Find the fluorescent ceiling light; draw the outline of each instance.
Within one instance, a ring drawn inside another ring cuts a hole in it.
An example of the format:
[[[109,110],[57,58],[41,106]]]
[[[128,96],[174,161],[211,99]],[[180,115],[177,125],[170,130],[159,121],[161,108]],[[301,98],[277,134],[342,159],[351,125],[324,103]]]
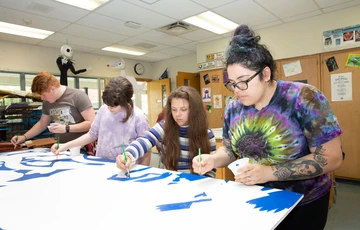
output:
[[[64,3],[70,5],[74,6],[91,11],[94,9],[107,2],[109,0],[54,0],[56,1]]]
[[[222,34],[235,30],[238,25],[239,27],[239,25],[214,13],[210,11],[208,11],[203,13],[196,16],[191,17],[184,20],[183,21],[204,29],[215,33],[218,34]]]
[[[112,46],[108,47],[102,48],[102,50],[113,52],[128,54],[138,56],[144,55],[146,52],[146,51],[129,47],[121,46]]]
[[[3,33],[11,34],[15,35],[28,37],[40,39],[44,39],[50,35],[54,33],[55,32],[50,31],[33,28],[24,26],[17,25],[0,21],[0,32]]]

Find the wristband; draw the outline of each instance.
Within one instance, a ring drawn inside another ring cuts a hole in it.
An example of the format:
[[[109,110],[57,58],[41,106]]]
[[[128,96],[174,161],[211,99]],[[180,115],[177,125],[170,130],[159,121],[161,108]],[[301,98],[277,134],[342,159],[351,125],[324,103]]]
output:
[[[29,139],[27,137],[24,133],[23,136],[25,137],[25,141]]]

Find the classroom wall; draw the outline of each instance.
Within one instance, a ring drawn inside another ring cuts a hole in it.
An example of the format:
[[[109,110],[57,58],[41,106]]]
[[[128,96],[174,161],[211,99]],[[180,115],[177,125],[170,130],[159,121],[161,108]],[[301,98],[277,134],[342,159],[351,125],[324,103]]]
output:
[[[167,60],[154,63],[153,68],[154,78],[152,79],[159,79],[159,78],[165,70],[167,67],[168,69],[168,75],[170,79],[171,77],[171,90],[175,89],[176,87],[176,77],[178,72],[187,72],[194,73],[198,72],[197,67],[197,65],[196,54],[192,54],[190,55],[185,56],[169,59]]]
[[[360,24],[360,6],[350,8],[314,17],[269,28],[255,31],[261,36],[261,43],[266,45],[275,59],[281,59],[326,52],[323,47],[323,32],[329,30]],[[199,44],[197,47],[197,63],[204,62],[207,54],[225,51],[231,37]],[[343,49],[350,48],[351,46],[343,47]]]
[[[5,41],[0,41],[0,70],[8,71],[36,73],[45,70],[55,74],[60,73],[56,63],[56,59],[60,54],[60,47],[59,49]],[[168,74],[171,79],[172,84],[171,88],[174,89],[176,86],[176,76],[178,71],[195,73],[197,70],[196,54],[192,54],[186,56],[169,59],[155,63],[141,61],[124,58],[126,64],[125,71],[127,75],[136,77],[153,79],[155,80],[159,78],[166,68],[168,68]],[[93,68],[88,72],[82,73],[77,76],[102,77],[117,77],[121,70],[111,70],[106,67],[107,62],[121,60],[115,57],[85,53],[74,50],[73,58],[75,63],[75,70],[89,67]],[[145,67],[145,73],[140,76],[135,74],[133,66],[140,61]],[[73,75],[69,69],[68,74],[69,76]]]
[[[0,70],[9,71],[16,71],[36,73],[45,70],[54,73],[61,74],[56,64],[56,60],[60,53],[60,46],[59,49],[12,42],[0,40]],[[85,53],[74,50],[73,53],[73,58],[76,70],[91,67],[93,68],[89,71],[78,75],[79,76],[102,77],[114,77],[120,75],[120,69],[114,70],[109,69],[105,66],[108,62],[121,60],[120,58],[95,54]],[[139,62],[143,63],[145,67],[145,73],[139,77],[152,79],[153,75],[153,70],[151,63],[133,60],[124,58],[126,66],[125,67],[125,71],[128,76],[138,77],[135,73],[133,68],[136,63]],[[69,69],[68,74],[69,76],[73,75]]]

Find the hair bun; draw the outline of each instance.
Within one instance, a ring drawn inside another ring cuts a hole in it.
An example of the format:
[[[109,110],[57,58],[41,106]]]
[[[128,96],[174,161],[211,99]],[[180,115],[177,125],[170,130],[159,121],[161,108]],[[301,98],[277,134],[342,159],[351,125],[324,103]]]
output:
[[[234,34],[231,43],[233,44],[237,44],[240,46],[246,46],[251,47],[256,46],[259,41],[260,41],[261,37],[257,35],[254,34],[256,33],[252,30],[246,25],[240,25],[239,28],[238,26],[234,32]]]

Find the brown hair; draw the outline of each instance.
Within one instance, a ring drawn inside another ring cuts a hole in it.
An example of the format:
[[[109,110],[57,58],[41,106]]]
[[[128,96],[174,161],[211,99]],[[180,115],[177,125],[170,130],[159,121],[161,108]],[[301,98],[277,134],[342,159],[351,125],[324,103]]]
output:
[[[179,127],[172,115],[171,103],[173,98],[184,99],[189,102],[189,115],[187,136],[189,141],[189,155],[190,165],[192,160],[197,154],[199,147],[203,153],[210,153],[210,143],[208,133],[208,126],[207,115],[200,95],[196,89],[186,86],[182,86],[171,92],[168,98],[165,109],[164,138],[163,137],[164,147],[164,160],[163,162],[166,169],[177,171],[177,166],[181,151],[179,140]],[[191,172],[193,172],[191,167]]]
[[[132,97],[134,93],[133,87],[129,80],[123,77],[115,77],[110,80],[106,86],[102,96],[103,102],[107,105],[113,107],[120,106],[126,110],[126,116],[122,121],[122,122],[126,122],[133,113],[133,104]]]
[[[41,94],[45,92],[48,92],[52,86],[58,88],[61,86],[59,82],[56,78],[55,76],[48,72],[44,71],[41,72],[40,71],[34,79],[33,78],[31,89],[33,93]]]

